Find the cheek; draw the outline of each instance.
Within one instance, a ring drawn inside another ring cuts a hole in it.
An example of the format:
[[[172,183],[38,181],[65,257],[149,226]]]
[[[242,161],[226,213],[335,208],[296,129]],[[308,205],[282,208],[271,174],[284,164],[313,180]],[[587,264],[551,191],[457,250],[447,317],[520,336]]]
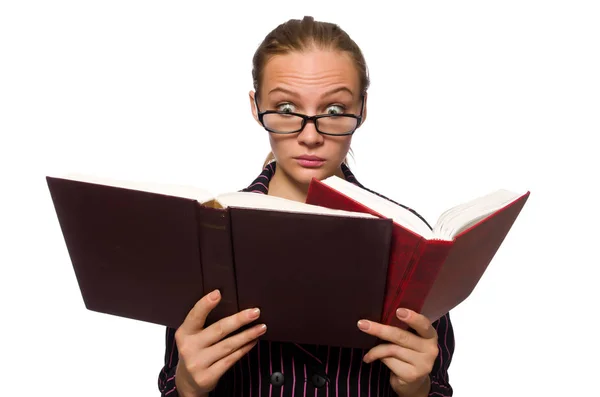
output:
[[[347,155],[350,148],[352,136],[347,137],[336,137],[331,143],[330,147],[336,152],[336,156],[341,160]]]
[[[284,135],[270,134],[269,138],[271,149],[276,158],[284,156],[287,151],[289,151],[290,146],[294,143],[292,138]]]

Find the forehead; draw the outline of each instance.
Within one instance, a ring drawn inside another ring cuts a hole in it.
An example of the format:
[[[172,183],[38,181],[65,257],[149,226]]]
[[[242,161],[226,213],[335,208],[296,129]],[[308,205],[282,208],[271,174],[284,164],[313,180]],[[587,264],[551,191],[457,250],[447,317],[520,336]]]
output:
[[[277,55],[268,60],[263,70],[262,90],[267,94],[274,88],[281,87],[294,91],[301,95],[318,95],[332,89],[344,86],[351,90],[355,97],[359,95],[360,81],[358,73],[350,55],[344,52],[327,50],[312,50],[304,52],[295,51],[284,55]]]

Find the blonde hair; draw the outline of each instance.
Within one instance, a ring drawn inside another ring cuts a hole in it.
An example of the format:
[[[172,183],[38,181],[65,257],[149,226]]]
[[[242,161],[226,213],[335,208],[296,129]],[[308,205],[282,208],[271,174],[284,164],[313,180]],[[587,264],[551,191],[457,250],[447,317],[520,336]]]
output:
[[[252,60],[252,73],[254,89],[258,93],[262,84],[264,67],[267,61],[273,56],[286,54],[295,51],[302,51],[315,48],[335,50],[349,54],[359,75],[361,92],[365,94],[370,84],[367,65],[361,49],[339,25],[332,23],[315,21],[313,17],[305,16],[302,20],[292,19],[279,25],[268,34],[257,49]]]

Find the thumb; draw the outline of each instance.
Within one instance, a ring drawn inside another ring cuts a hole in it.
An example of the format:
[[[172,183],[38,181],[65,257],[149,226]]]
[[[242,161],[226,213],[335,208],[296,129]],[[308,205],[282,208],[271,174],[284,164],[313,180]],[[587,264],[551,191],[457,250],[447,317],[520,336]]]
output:
[[[217,306],[221,298],[220,290],[215,290],[200,299],[188,313],[183,323],[179,328],[180,333],[187,334],[193,334],[203,329],[208,314]]]

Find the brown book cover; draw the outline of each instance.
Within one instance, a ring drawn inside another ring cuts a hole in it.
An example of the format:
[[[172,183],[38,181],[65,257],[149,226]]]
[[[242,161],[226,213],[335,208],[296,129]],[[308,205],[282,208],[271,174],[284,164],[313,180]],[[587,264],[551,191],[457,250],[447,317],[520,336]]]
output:
[[[202,294],[203,282],[199,245],[198,226],[196,218],[197,204],[193,200],[65,179],[48,177],[47,181],[57,216],[85,305],[90,310],[176,327]]]
[[[362,318],[380,321],[382,314],[392,228],[391,220],[375,217],[304,213],[292,210],[249,208],[232,205],[224,209],[214,202],[94,182],[47,176],[47,182],[59,223],[85,305],[90,310],[177,328],[195,303],[205,294],[216,288],[221,290],[223,297],[221,304],[209,317],[209,323],[249,307],[261,307],[261,321],[269,326],[262,339],[338,346],[369,347],[377,343],[376,339],[358,330],[355,323]]]
[[[372,345],[375,339],[357,329],[356,322],[362,318],[380,321],[383,310],[383,302],[391,236],[391,221],[376,222],[370,219],[275,212],[265,213],[261,211],[231,208],[232,229],[239,302],[241,308],[257,306],[261,308],[261,318],[268,326],[269,338],[313,344],[364,347]]]

